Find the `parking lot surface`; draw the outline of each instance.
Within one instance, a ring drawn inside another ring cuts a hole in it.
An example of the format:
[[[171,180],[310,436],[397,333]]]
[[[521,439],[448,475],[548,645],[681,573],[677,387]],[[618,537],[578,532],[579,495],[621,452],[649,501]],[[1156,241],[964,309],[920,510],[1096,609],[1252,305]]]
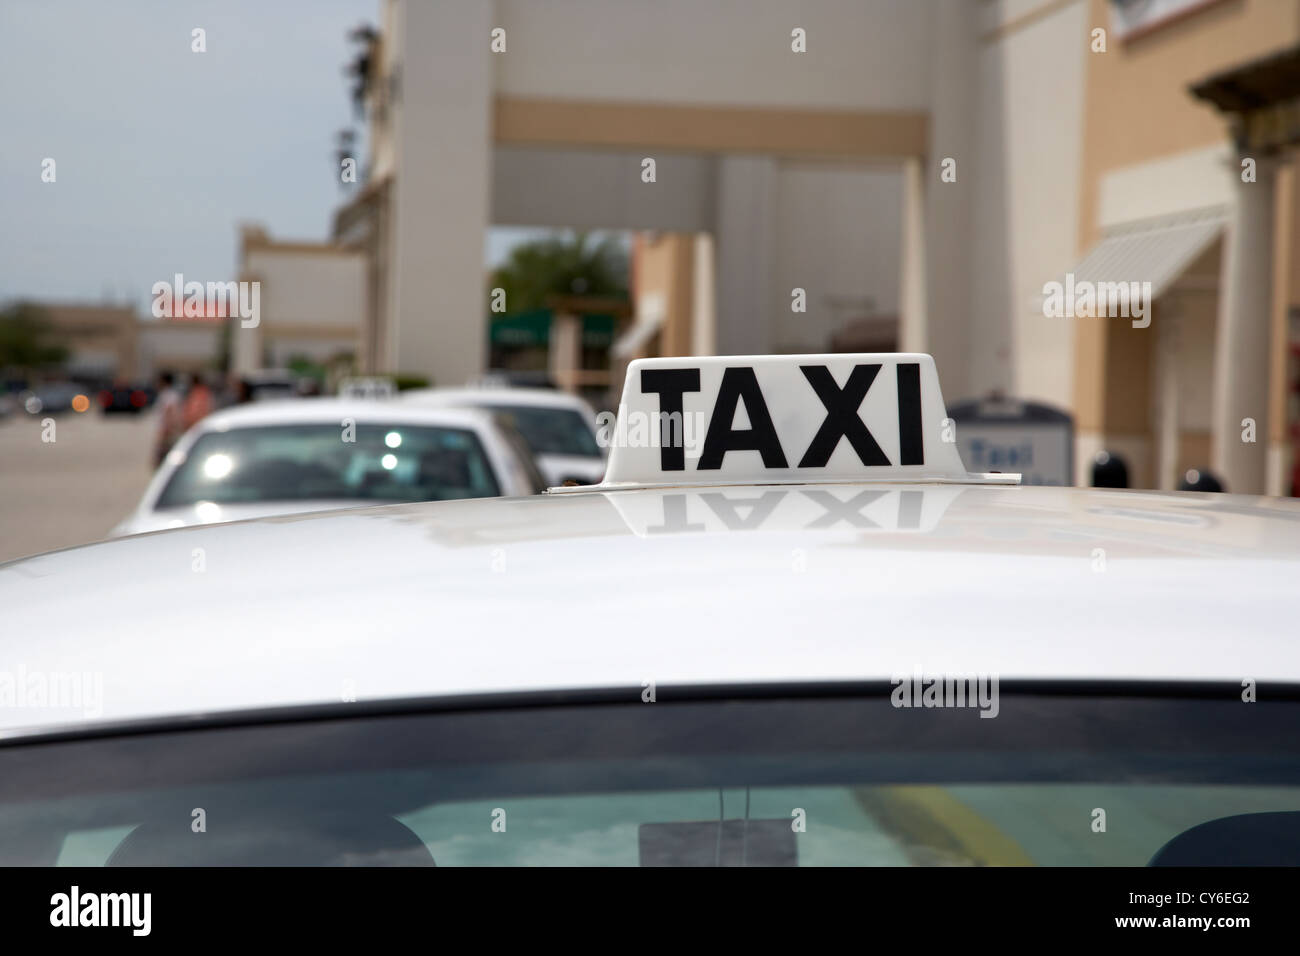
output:
[[[20,412],[0,424],[0,475],[4,479],[0,499],[0,561],[98,540],[131,510],[146,486],[152,472],[149,461],[154,422],[152,414],[107,416],[94,411],[55,417],[54,442],[43,442],[43,416],[30,416]]]

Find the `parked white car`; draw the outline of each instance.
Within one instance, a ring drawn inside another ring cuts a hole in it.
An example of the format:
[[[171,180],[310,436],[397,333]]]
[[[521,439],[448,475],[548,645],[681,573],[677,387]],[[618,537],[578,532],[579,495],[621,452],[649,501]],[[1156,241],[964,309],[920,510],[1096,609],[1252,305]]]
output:
[[[545,486],[523,449],[488,414],[469,409],[434,409],[357,399],[314,398],[249,404],[221,410],[204,419],[182,437],[156,473],[136,509],[110,532],[114,536],[240,519],[388,503],[534,494]]]
[[[557,487],[571,481],[582,486],[600,482],[605,474],[606,453],[597,439],[596,416],[591,407],[581,398],[556,390],[494,387],[414,389],[400,393],[399,399],[405,403],[427,407],[475,407],[508,417],[527,443],[548,485]]]

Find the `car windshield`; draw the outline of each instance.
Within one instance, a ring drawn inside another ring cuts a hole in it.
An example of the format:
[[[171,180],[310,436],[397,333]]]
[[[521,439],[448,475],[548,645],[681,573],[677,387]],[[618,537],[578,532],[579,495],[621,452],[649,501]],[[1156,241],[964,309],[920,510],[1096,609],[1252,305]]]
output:
[[[397,424],[357,424],[350,427],[331,423],[283,425],[210,432],[201,436],[167,483],[155,507],[161,509],[211,502],[225,504],[277,501],[354,499],[362,501],[416,501],[497,496],[501,490],[477,435],[465,429]]]
[[[673,700],[662,688],[655,706],[646,706],[637,687],[616,703],[518,702],[342,717],[336,709],[283,722],[0,746],[0,864],[123,865],[429,864],[608,865],[1191,865],[1240,860],[1292,863],[1300,800],[1300,703],[1288,700],[1243,704],[1230,688],[1214,697],[1017,693],[1004,687],[995,709],[895,709],[889,695]]]
[[[495,403],[482,406],[510,418],[535,455],[564,455],[582,457],[600,457],[600,451],[590,425],[581,413],[573,409],[554,407],[500,404]]]

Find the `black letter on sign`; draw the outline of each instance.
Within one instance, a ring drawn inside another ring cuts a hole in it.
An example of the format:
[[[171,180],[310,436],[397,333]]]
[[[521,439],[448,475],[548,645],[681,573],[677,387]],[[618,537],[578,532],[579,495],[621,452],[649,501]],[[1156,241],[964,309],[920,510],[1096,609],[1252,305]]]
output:
[[[829,369],[824,366],[801,366],[802,371],[826,409],[826,417],[800,462],[798,467],[825,467],[842,436],[847,438],[864,465],[874,466],[891,464],[858,414],[858,409],[880,369],[881,364],[855,365],[842,391],[837,386]]]
[[[684,369],[642,369],[641,374],[641,389],[643,393],[657,393],[660,397],[660,411],[662,415],[676,415],[678,421],[684,421],[683,396],[685,392],[695,392],[700,390],[700,373],[698,368]],[[661,468],[665,471],[677,471],[685,469],[684,445],[665,443],[661,448]]]
[[[922,428],[920,377],[918,362],[897,365],[897,384],[901,465],[924,465],[924,446]]]
[[[727,451],[756,450],[760,452],[764,468],[787,468],[787,463],[754,371],[752,367],[732,367],[724,370],[717,398],[714,406],[697,470],[712,470],[721,468],[724,455]],[[739,430],[732,427],[738,402],[743,399],[751,425],[750,429]]]

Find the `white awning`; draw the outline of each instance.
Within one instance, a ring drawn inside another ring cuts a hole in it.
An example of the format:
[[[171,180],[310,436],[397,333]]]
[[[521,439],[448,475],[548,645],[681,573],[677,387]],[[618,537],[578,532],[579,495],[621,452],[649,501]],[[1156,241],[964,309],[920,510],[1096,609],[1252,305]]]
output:
[[[666,311],[663,295],[656,293],[651,293],[641,297],[637,304],[637,317],[632,326],[617,339],[611,347],[611,355],[616,358],[636,358],[644,347],[662,327],[666,316]]]
[[[1158,298],[1223,232],[1228,218],[1221,207],[1126,223],[1108,228],[1104,236],[1072,270],[1074,282],[1151,282],[1151,298]]]

